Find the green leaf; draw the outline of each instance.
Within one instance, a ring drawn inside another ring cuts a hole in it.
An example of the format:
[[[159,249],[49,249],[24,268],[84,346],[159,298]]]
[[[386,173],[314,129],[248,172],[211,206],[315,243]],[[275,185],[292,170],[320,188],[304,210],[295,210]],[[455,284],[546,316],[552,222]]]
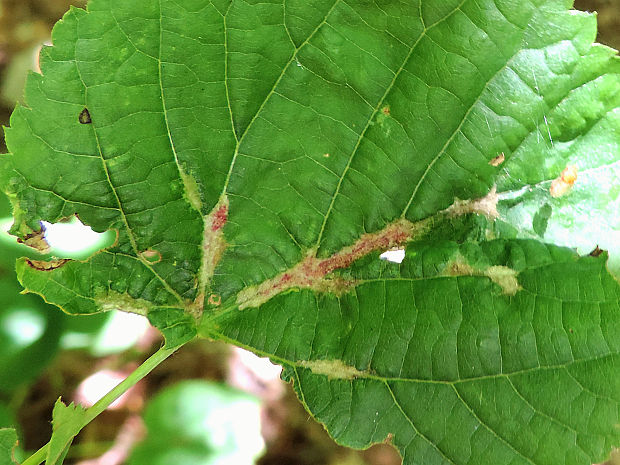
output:
[[[12,465],[17,464],[13,454],[18,442],[17,438],[17,434],[14,429],[6,428],[0,428],[0,465]]]
[[[540,103],[545,116],[537,132],[528,135],[503,166],[498,181],[500,201],[499,208],[502,218],[516,226],[522,237],[533,237],[534,233],[543,237],[545,241],[578,248],[581,253],[588,253],[598,247],[610,251],[610,268],[620,278],[620,220],[617,214],[620,204],[620,128],[620,87],[618,80],[620,61],[616,57],[610,64],[607,57],[614,51],[594,46],[580,66],[573,55],[575,65],[571,70],[572,76],[577,76],[580,84],[559,99],[547,97],[538,67],[533,66],[531,72],[538,76],[534,88],[545,97]],[[559,182],[563,171],[569,166],[576,167],[577,179],[572,188],[560,189],[556,198],[552,196],[552,183]],[[547,203],[551,209],[543,214],[545,227],[537,232],[541,225],[540,207]],[[556,73],[555,61],[560,58],[552,57],[544,73]],[[602,69],[608,69],[608,74],[598,73]]]
[[[548,226],[549,219],[552,214],[552,207],[548,204],[544,204],[536,213],[532,221],[532,228],[540,237],[544,237],[546,230]]]
[[[260,404],[258,400],[224,385],[195,380],[182,382],[166,389],[149,401],[145,410],[144,419],[147,430],[147,438],[135,447],[128,461],[129,465],[150,465],[180,463],[189,465],[198,464],[216,464],[233,463],[241,465],[250,464],[261,454],[264,443],[260,434]]]
[[[605,270],[605,257],[579,257],[572,251],[529,241],[493,241],[480,244],[447,242],[417,243],[410,246],[401,265],[367,257],[341,276],[353,290],[338,297],[331,295],[318,296],[306,290],[281,295],[256,308],[225,314],[204,325],[204,336],[220,337],[256,350],[282,364],[304,404],[340,443],[360,448],[388,439],[400,450],[405,463],[517,463],[554,464],[563,456],[568,464],[600,462],[620,440],[619,416],[620,390],[617,373],[620,367],[620,286]]]
[[[74,215],[97,231],[115,230],[117,242],[85,260],[19,261],[16,270],[24,287],[73,314],[120,309],[145,315],[165,333],[170,348],[195,335],[226,339],[282,362],[306,406],[340,442],[361,448],[390,436],[408,463],[553,463],[590,464],[618,444],[618,283],[605,271],[606,256],[579,259],[573,252],[534,242],[488,242],[489,237],[525,236],[574,247],[606,237],[613,243],[617,228],[616,168],[620,159],[620,62],[612,49],[592,44],[596,34],[595,16],[570,10],[571,1],[448,0],[382,1],[298,0],[263,2],[188,0],[91,0],[86,11],[73,8],[54,29],[53,43],[41,53],[41,74],[28,77],[26,104],[15,111],[6,134],[11,155],[0,157],[0,185],[10,196],[16,220],[11,232],[41,249],[39,220],[56,221]],[[579,173],[572,189],[552,198],[549,185],[571,164]],[[379,261],[379,253],[409,244],[407,262],[400,267]],[[599,228],[593,236],[580,220]]]
[[[67,407],[59,398],[54,405],[52,427],[53,425],[53,431],[49,446],[45,463],[47,465],[61,465],[74,438],[83,427],[87,416],[86,411],[83,407],[72,403]]]

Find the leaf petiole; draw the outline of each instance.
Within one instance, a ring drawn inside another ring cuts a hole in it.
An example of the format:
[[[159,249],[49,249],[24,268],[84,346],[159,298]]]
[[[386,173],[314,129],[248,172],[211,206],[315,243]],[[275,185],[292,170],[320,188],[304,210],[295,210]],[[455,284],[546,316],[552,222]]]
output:
[[[73,438],[89,423],[107,408],[111,404],[130,388],[136,384],[179,348],[184,344],[171,348],[164,346],[162,347],[144,362],[126,378],[92,406],[86,410],[84,420],[81,424],[74,432]],[[45,461],[50,442],[48,442],[23,462],[22,465],[37,465]]]

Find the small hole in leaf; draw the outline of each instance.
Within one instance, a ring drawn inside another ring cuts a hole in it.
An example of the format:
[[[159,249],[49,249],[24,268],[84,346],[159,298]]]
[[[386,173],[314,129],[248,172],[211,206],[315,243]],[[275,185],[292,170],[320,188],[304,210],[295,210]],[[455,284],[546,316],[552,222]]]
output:
[[[386,260],[395,263],[400,263],[404,260],[405,256],[405,250],[403,249],[400,249],[396,250],[390,250],[385,252],[380,255],[381,260]]]
[[[113,231],[109,231],[104,233],[98,233],[94,231],[88,226],[84,225],[76,216],[72,216],[57,223],[42,222],[44,234],[44,239],[51,248],[51,253],[58,257],[64,258],[85,259],[95,252],[113,244],[115,240],[115,235]]]
[[[91,124],[92,120],[89,112],[87,108],[84,108],[80,113],[78,117],[79,122],[82,124]]]

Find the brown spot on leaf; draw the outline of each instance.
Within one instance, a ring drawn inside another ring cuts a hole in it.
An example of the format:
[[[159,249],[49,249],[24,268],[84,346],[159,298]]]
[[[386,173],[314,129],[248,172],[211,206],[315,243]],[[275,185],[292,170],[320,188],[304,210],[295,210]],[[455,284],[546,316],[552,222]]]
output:
[[[71,261],[70,259],[60,259],[48,261],[34,260],[26,258],[26,263],[32,268],[41,271],[52,271],[59,268],[63,266],[67,263]]]
[[[49,253],[50,247],[44,237],[45,229],[42,225],[40,230],[27,235],[22,238],[18,238],[17,241],[37,250],[38,251],[43,254]]]
[[[208,303],[211,305],[217,306],[221,305],[221,296],[217,294],[211,294],[208,299]]]
[[[489,165],[496,167],[502,164],[505,160],[505,156],[503,152],[489,161]]]
[[[382,114],[386,116],[390,116],[390,109],[389,105],[385,105],[381,110]]]
[[[593,257],[598,257],[605,252],[602,248],[601,250],[598,245],[597,245],[594,250],[593,250],[588,254]]]
[[[148,249],[140,253],[141,258],[142,258],[148,262],[148,263],[153,264],[159,263],[162,259],[162,256],[160,252],[156,250],[152,249]]]
[[[78,117],[79,122],[82,124],[91,124],[92,122],[91,116],[88,109],[85,107],[80,113]]]

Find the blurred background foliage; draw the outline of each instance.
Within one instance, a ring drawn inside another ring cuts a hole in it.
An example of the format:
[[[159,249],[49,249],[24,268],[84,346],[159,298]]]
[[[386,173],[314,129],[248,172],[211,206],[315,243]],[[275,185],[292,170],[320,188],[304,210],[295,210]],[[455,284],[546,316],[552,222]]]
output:
[[[185,347],[128,392],[78,436],[66,462],[84,465],[202,464],[319,465],[388,465],[401,463],[398,454],[388,445],[377,445],[366,451],[353,451],[335,445],[320,425],[309,418],[290,387],[279,380],[279,368],[242,350],[219,343],[199,341]],[[34,295],[20,295],[21,288],[15,277],[14,264],[17,257],[35,254],[5,233],[10,223],[10,207],[5,197],[0,194],[0,427],[13,425],[18,428],[21,450],[31,452],[43,445],[50,438],[52,406],[57,398],[91,404],[157,349],[162,342],[160,336],[140,317],[117,312],[85,317],[74,317],[64,314]],[[42,44],[49,43],[51,27],[71,5],[84,7],[84,0],[0,0],[0,122],[6,126],[16,102],[22,102],[23,85],[28,71],[37,69],[37,54]],[[575,8],[586,11],[597,11],[599,16],[599,41],[620,50],[620,0],[576,0]],[[57,256],[80,258],[105,246],[112,238],[90,234],[90,243],[80,250],[58,247],[51,252]],[[607,465],[620,465],[620,457],[614,457]],[[4,138],[0,137],[0,153],[5,152]]]

